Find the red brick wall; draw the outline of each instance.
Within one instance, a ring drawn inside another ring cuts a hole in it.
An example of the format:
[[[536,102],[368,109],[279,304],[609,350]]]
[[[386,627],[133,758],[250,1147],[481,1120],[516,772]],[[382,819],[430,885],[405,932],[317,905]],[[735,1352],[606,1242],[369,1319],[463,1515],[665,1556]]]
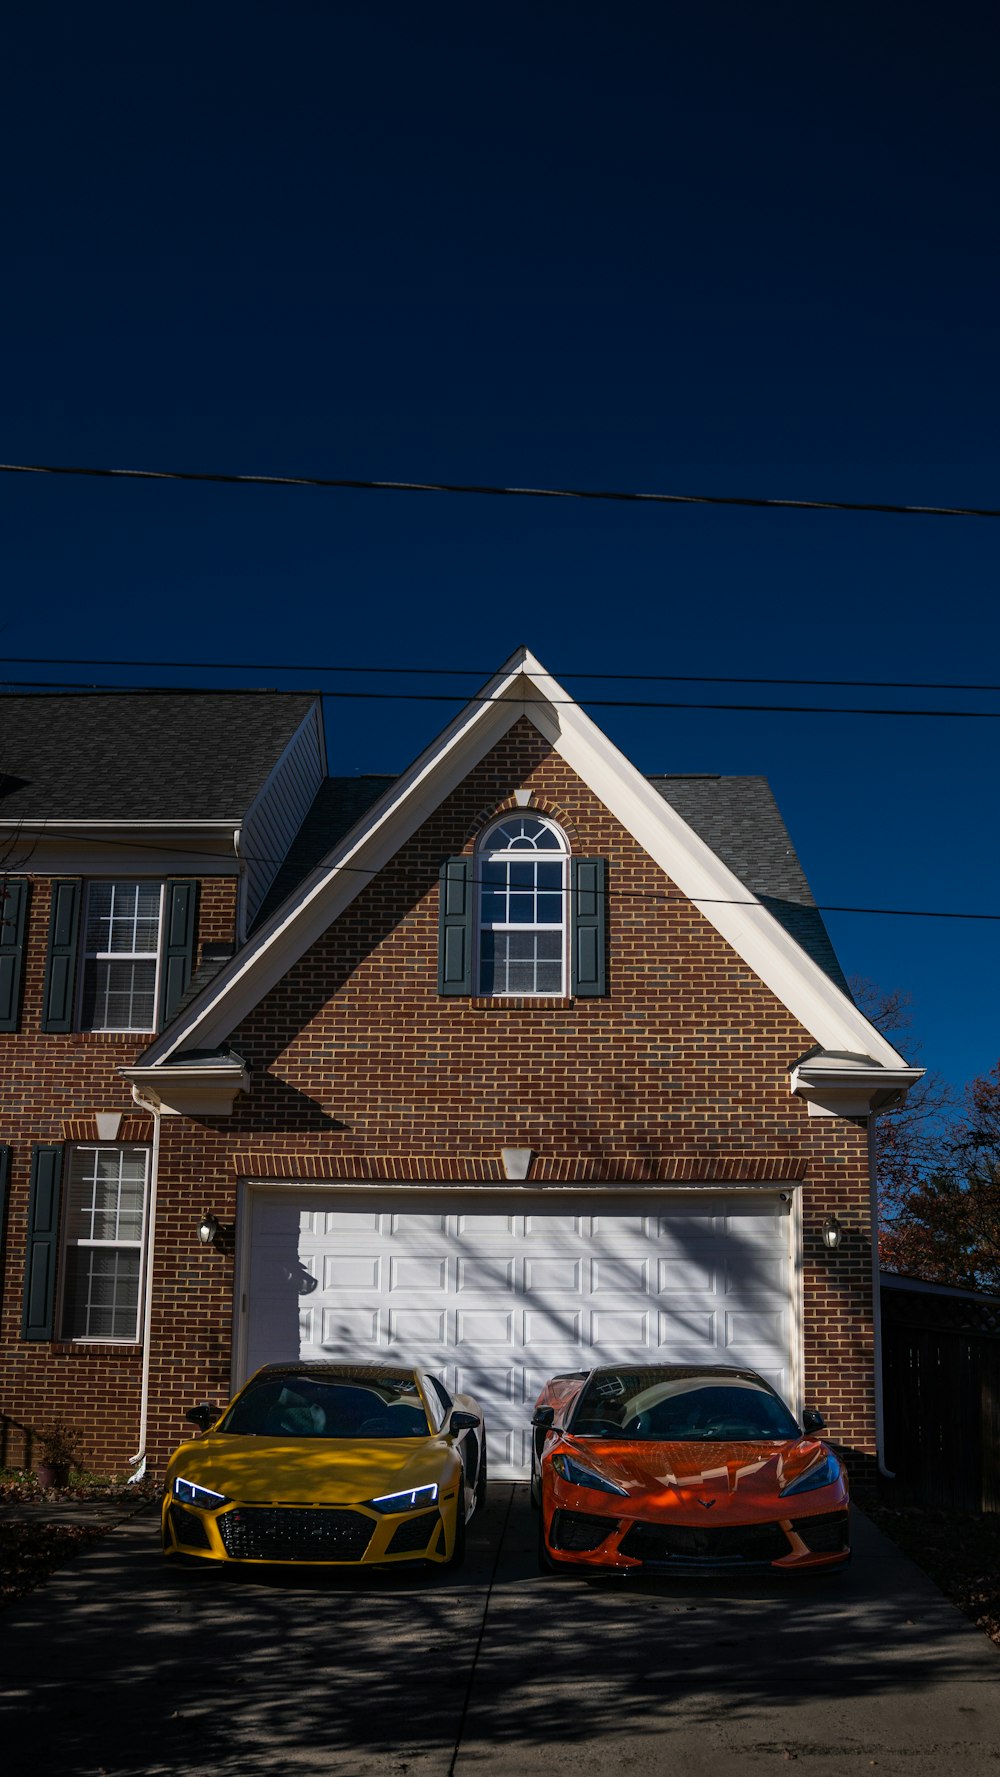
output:
[[[490,754],[235,1033],[232,1043],[253,1064],[254,1090],[230,1119],[163,1121],[151,1391],[150,1454],[160,1462],[183,1431],[183,1408],[196,1398],[222,1399],[229,1384],[233,1255],[197,1247],[194,1228],[205,1207],[232,1222],[240,1177],[498,1180],[502,1145],[531,1146],[537,1154],[532,1179],[719,1181],[803,1180],[806,1399],[824,1410],[834,1439],[863,1453],[873,1450],[872,1345],[866,1132],[840,1119],[812,1119],[788,1090],[788,1069],[814,1041],[527,722],[521,722]],[[438,869],[442,858],[472,849],[477,828],[520,786],[567,828],[575,851],[608,859],[609,918],[608,997],[599,999],[506,1002],[440,997],[437,992]],[[844,1223],[845,1240],[837,1255],[823,1252],[818,1231],[831,1211]]]
[[[12,1148],[0,1311],[0,1466],[21,1462],[31,1451],[23,1430],[59,1417],[87,1431],[95,1461],[121,1467],[137,1447],[141,1348],[23,1341],[20,1334],[32,1143],[97,1140],[94,1112],[126,1112],[119,1140],[150,1142],[153,1120],[137,1116],[130,1088],[116,1070],[135,1060],[148,1043],[149,1037],[86,1032],[63,1034],[42,1032],[41,1023],[51,892],[50,880],[32,877],[20,1032],[0,1035],[0,1142]],[[203,943],[234,941],[237,879],[212,877],[199,884],[197,962]]]

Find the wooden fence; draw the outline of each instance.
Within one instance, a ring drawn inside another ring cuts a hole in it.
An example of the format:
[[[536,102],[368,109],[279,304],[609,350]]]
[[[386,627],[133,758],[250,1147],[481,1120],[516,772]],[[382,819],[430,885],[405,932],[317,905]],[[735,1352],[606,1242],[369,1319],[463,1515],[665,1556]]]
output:
[[[885,1462],[895,1477],[888,1492],[896,1502],[974,1512],[1000,1512],[1000,1302],[882,1287]]]

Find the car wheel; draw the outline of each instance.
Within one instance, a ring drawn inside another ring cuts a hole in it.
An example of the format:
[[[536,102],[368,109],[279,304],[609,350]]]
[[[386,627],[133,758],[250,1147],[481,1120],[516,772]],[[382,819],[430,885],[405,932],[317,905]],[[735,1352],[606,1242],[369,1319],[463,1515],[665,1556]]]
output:
[[[487,1452],[484,1434],[480,1452],[475,1491],[476,1510],[483,1508],[486,1502],[488,1481],[487,1466]]]
[[[448,1570],[457,1570],[463,1566],[466,1558],[466,1525],[464,1505],[460,1488],[456,1509],[456,1520],[454,1542],[451,1554],[442,1565]]]

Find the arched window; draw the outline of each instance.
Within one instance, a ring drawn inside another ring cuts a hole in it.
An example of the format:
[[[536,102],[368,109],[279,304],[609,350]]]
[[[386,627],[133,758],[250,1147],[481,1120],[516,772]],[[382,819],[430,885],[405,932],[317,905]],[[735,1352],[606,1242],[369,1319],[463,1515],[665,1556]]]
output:
[[[493,824],[482,838],[477,852],[478,904],[478,956],[479,992],[492,995],[562,995],[566,993],[569,848],[561,831],[547,818],[514,813]]]

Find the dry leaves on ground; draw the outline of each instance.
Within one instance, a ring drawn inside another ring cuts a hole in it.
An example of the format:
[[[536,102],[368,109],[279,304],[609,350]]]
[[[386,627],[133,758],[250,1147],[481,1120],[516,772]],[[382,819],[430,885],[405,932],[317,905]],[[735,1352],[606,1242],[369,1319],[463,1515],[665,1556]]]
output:
[[[8,1522],[0,1524],[0,1608],[22,1597],[37,1587],[55,1571],[103,1533],[102,1527],[29,1522]]]

